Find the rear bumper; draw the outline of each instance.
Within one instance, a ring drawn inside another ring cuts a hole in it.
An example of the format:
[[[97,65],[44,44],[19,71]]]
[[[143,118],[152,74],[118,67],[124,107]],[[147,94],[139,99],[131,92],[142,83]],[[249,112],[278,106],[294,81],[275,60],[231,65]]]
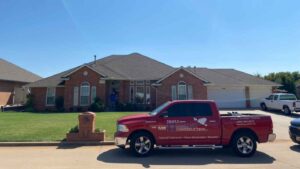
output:
[[[300,108],[294,108],[295,113],[296,112],[300,112]]]
[[[276,137],[276,134],[272,133],[273,134],[269,134],[268,137],[268,142],[272,142],[275,141]]]

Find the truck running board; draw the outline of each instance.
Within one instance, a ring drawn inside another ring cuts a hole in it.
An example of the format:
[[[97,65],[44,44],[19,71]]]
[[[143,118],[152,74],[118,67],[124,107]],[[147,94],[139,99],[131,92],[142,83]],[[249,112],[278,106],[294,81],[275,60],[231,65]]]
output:
[[[223,146],[219,145],[174,145],[170,146],[157,146],[157,148],[162,149],[216,149],[223,148]]]

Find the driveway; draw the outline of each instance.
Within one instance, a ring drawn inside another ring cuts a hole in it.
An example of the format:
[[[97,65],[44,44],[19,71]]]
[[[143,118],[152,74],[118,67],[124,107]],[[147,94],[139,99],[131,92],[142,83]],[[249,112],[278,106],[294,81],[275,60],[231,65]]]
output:
[[[187,168],[191,169],[196,168],[201,168],[214,169],[218,168],[227,169],[254,168],[259,169],[272,168],[276,168],[280,169],[284,168],[293,169],[299,168],[300,164],[299,157],[300,159],[300,146],[296,145],[289,141],[282,141],[278,142],[265,144],[260,144],[258,147],[258,151],[253,158],[243,158],[237,157],[232,153],[230,149],[208,150],[156,150],[152,156],[145,158],[138,158],[131,156],[129,152],[119,149],[114,146],[110,146],[70,147],[61,148],[53,147],[0,147],[0,168],[7,169],[77,169],[82,169],[86,168],[91,169],[119,169],[126,168],[130,169],[149,168],[168,169]]]

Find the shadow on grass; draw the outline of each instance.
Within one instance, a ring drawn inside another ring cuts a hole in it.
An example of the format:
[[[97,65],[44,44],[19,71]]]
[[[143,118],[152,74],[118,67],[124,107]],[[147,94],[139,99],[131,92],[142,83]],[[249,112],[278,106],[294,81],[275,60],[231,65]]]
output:
[[[141,164],[143,167],[148,168],[152,165],[195,165],[218,164],[268,164],[273,163],[276,159],[262,152],[258,152],[252,157],[248,158],[244,158],[238,157],[229,149],[210,150],[202,149],[194,149],[162,150],[156,149],[151,156],[145,158],[141,158],[135,157],[131,155],[128,149],[124,150],[120,149],[111,149],[107,151],[100,154],[97,158],[97,160],[102,162],[109,163],[118,163],[123,164],[121,163],[134,164]]]

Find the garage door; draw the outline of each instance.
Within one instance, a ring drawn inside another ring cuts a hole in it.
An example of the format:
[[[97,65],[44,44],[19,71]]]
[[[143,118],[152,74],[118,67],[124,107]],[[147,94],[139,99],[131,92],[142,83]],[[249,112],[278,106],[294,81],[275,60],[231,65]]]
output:
[[[219,108],[244,108],[246,107],[245,98],[245,87],[215,87],[209,86],[208,89],[208,99],[210,100],[214,100],[217,104]]]
[[[265,86],[254,86],[252,87],[251,85],[250,90],[250,101],[251,107],[252,107],[256,108],[260,106],[260,103],[263,98],[265,98],[271,94],[272,88],[273,87]]]

